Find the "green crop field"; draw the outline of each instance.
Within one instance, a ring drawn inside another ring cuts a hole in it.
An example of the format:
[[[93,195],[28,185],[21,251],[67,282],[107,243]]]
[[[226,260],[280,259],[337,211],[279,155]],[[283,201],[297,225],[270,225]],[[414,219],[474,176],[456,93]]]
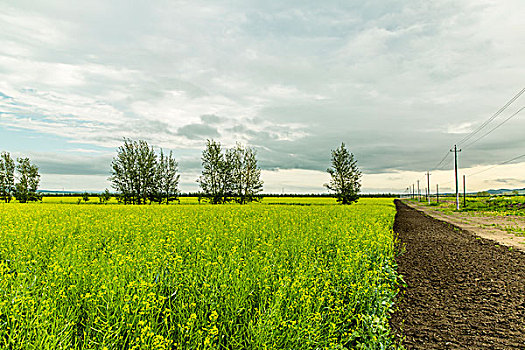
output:
[[[468,212],[475,216],[477,212],[482,215],[507,216],[505,215],[525,216],[525,196],[508,196],[500,195],[498,196],[467,196],[465,202],[464,201],[463,196],[460,196],[460,211],[464,212]],[[447,212],[456,211],[456,198],[451,196],[442,196],[437,204],[435,197],[432,197],[430,205],[436,210]],[[406,198],[405,200],[422,205],[428,205],[426,200],[423,196],[421,201]]]
[[[326,204],[322,205],[290,205],[290,199],[275,199],[249,205],[172,205],[168,206],[78,205],[51,203],[22,204],[0,204],[0,349],[341,349],[345,348],[382,349],[395,348],[387,322],[399,284],[394,264],[394,236],[392,231],[395,209],[392,199],[362,199],[353,206],[331,205],[331,199],[308,199],[302,204]]]

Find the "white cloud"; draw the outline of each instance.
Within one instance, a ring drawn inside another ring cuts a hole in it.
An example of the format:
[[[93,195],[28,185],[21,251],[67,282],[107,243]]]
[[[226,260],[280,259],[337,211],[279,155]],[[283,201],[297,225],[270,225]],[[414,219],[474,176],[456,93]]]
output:
[[[447,129],[447,133],[452,134],[467,134],[473,131],[472,128],[472,123],[468,122],[465,123],[456,124],[448,125]]]

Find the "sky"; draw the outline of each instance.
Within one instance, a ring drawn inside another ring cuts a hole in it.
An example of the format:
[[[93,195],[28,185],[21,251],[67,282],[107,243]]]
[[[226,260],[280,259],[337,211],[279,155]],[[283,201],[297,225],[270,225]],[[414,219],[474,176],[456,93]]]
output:
[[[523,24],[524,0],[384,1],[254,1],[137,1],[91,0],[76,4],[70,1],[0,1],[0,149],[16,156],[27,156],[40,167],[42,190],[99,191],[109,187],[110,164],[123,138],[144,139],[156,148],[173,151],[181,171],[181,192],[198,191],[197,179],[201,170],[200,156],[207,139],[215,139],[228,148],[237,142],[256,148],[266,193],[326,193],[330,152],[344,142],[355,156],[362,171],[362,192],[402,192],[419,179],[424,188],[426,170],[431,172],[431,189],[438,183],[443,192],[453,188],[453,158],[449,150],[456,142],[463,148],[458,159],[460,174],[466,174],[469,191],[525,187],[525,157],[499,165],[525,153],[525,112],[514,115],[525,104],[525,93],[467,142],[460,143],[525,87],[525,28]],[[508,121],[472,145],[468,144],[510,117]]]

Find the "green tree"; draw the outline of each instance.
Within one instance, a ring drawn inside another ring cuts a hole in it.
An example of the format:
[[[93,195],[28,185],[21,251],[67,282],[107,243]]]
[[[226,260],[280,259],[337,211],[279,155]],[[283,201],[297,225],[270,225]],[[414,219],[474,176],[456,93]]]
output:
[[[117,155],[112,162],[112,175],[110,178],[112,185],[119,193],[124,203],[140,204],[145,203],[148,198],[150,198],[154,190],[156,169],[156,156],[153,148],[149,146],[147,142],[142,140],[136,141],[128,139],[124,139],[124,145],[117,149]]]
[[[177,200],[178,192],[178,187],[180,176],[178,173],[178,164],[173,156],[172,152],[170,151],[169,155],[165,155],[162,149],[161,149],[159,158],[157,164],[155,175],[155,183],[154,200],[160,204],[165,200],[167,205],[171,201]]]
[[[105,204],[111,199],[111,194],[107,188],[106,188],[104,192],[99,195],[99,202]]]
[[[18,201],[22,203],[25,203],[29,201],[34,201],[42,199],[37,192],[40,180],[40,176],[38,172],[38,167],[34,165],[30,162],[29,158],[18,158],[17,161],[16,169],[18,173],[18,181],[15,186],[15,196]]]
[[[84,192],[82,195],[82,199],[84,202],[88,202],[90,200],[89,195],[89,193],[88,192]]]
[[[226,156],[226,161],[230,164],[231,168],[232,192],[236,199],[241,205],[255,200],[257,193],[261,192],[263,188],[263,181],[260,179],[261,171],[257,166],[256,151],[249,147],[245,147],[238,143],[237,143],[235,147],[227,151]]]
[[[331,152],[332,160],[331,158],[332,167],[327,169],[327,171],[331,177],[329,184],[324,184],[327,188],[335,193],[338,202],[345,204],[351,204],[357,201],[361,185],[360,184],[361,173],[358,168],[353,154],[348,151],[344,143],[342,143],[340,147]]]
[[[207,198],[211,204],[218,204],[226,202],[228,199],[228,195],[231,189],[231,165],[226,160],[221,147],[220,143],[213,140],[207,140],[206,147],[201,156],[203,169],[202,174],[197,181],[200,185],[203,192],[203,197]]]
[[[258,168],[255,150],[237,143],[235,147],[223,151],[220,143],[213,140],[208,140],[202,156],[203,171],[201,176],[197,181],[200,185],[203,193],[203,197],[207,198],[211,204],[215,204],[224,203],[233,200],[243,204],[256,200],[256,195],[262,190],[263,182],[260,178],[261,170]]]
[[[2,152],[0,155],[0,198],[6,202],[10,202],[15,191],[15,163],[8,152]]]

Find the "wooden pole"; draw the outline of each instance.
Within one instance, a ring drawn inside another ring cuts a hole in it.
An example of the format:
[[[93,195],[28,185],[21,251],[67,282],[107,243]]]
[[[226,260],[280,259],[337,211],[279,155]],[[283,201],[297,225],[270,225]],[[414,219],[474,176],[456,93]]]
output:
[[[428,190],[427,197],[427,201],[429,205],[430,203],[430,174],[428,170],[426,174],[427,176],[427,192]]]
[[[463,191],[464,189],[463,198],[463,206],[465,209],[466,205],[466,177],[467,176],[463,175]]]
[[[456,195],[456,210],[459,210],[459,193],[458,174],[457,157],[457,153],[461,151],[462,150],[458,150],[456,145],[454,145],[454,149],[450,151],[453,152],[454,152],[454,165],[455,175]]]

